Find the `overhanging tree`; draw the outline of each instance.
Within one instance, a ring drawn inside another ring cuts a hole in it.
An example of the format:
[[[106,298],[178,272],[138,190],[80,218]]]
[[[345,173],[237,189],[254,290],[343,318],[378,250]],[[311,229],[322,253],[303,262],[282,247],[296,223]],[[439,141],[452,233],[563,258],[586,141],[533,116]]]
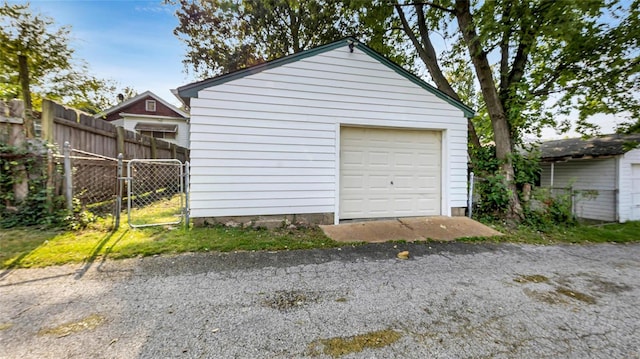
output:
[[[179,24],[173,32],[187,47],[187,52],[184,60],[185,68],[202,78],[209,77],[232,71],[329,43],[347,36],[356,36],[364,40],[371,40],[371,47],[398,61],[404,61],[405,54],[389,45],[395,43],[387,38],[398,35],[383,27],[390,26],[388,14],[390,9],[379,8],[384,14],[380,13],[375,16],[375,21],[364,26],[360,23],[362,7],[354,7],[348,2],[333,0],[279,0],[259,1],[237,0],[165,0],[166,3],[179,6],[176,12]]]
[[[585,126],[590,115],[597,113],[615,113],[623,110],[636,115],[639,109],[638,52],[638,0],[625,9],[618,1],[591,0],[575,1],[538,0],[523,2],[504,0],[472,2],[468,0],[444,0],[400,3],[390,5],[383,1],[373,6],[393,6],[406,34],[440,90],[455,98],[460,98],[438,60],[446,58],[465,58],[470,60],[491,125],[497,158],[501,163],[501,171],[509,197],[509,205],[506,212],[507,217],[518,218],[522,212],[514,182],[512,155],[515,147],[526,133],[538,133],[544,125],[556,125],[555,116],[576,110],[580,117],[580,123]],[[434,43],[437,38],[443,38],[449,47],[438,55]],[[474,143],[476,138],[474,128],[470,125],[470,140]]]
[[[73,58],[74,51],[69,43],[70,35],[70,28],[66,26],[57,26],[52,18],[32,13],[28,4],[10,4],[5,2],[0,8],[0,99],[23,98],[25,106],[25,133],[27,137],[34,137],[34,131],[31,112],[43,97],[48,97],[66,104],[79,107],[84,110],[94,113],[109,105],[112,97],[115,101],[115,86],[111,81],[100,79],[90,75],[86,64]]]

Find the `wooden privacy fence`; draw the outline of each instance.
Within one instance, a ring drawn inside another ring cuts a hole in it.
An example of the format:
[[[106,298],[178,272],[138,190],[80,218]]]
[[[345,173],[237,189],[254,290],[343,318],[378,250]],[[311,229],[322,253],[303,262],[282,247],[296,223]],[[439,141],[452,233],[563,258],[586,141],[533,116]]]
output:
[[[101,119],[97,119],[90,115],[66,107],[49,100],[44,100],[42,105],[41,128],[41,138],[50,143],[54,143],[61,150],[64,143],[69,142],[72,148],[116,159],[121,152],[125,159],[177,159],[183,162],[188,160],[188,149],[151,137],[141,135],[135,132],[129,131]]]
[[[189,153],[188,149],[154,138],[141,135],[79,111],[69,108],[48,100],[44,100],[40,120],[35,113],[36,134],[40,138],[32,139],[25,139],[23,118],[24,110],[21,101],[13,100],[6,104],[0,101],[0,143],[15,147],[28,147],[30,152],[27,156],[38,158],[46,170],[47,188],[50,196],[64,194],[67,200],[67,207],[71,208],[71,199],[75,198],[83,207],[98,213],[112,213],[113,206],[118,186],[117,162],[118,154],[122,153],[125,161],[133,159],[176,159],[183,163],[189,161]],[[29,195],[28,180],[34,176],[22,166],[16,166],[12,171],[12,176],[19,178],[8,191],[13,192],[13,200],[3,203],[6,208],[17,206]],[[47,151],[46,143],[55,145],[56,149]],[[64,143],[69,144],[65,151]]]

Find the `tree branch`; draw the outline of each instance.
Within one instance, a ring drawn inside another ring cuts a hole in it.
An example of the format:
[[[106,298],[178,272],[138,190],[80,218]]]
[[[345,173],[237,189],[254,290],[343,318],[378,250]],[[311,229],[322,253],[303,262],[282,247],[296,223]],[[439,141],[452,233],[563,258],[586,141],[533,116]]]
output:
[[[419,31],[422,43],[420,43],[408,22],[401,6],[394,6],[399,16],[405,32],[410,39],[417,51],[419,56],[427,68],[438,89],[459,102],[460,98],[442,72],[438,63],[435,51],[429,37],[429,31],[426,24],[422,5],[415,5]],[[468,118],[468,126],[469,140],[476,148],[480,148],[480,142],[473,124]]]
[[[538,8],[533,10],[533,16],[537,19],[533,24],[522,29],[522,34],[518,48],[512,64],[510,72],[507,79],[507,83],[503,86],[501,85],[501,90],[504,88],[506,92],[512,85],[521,81],[524,75],[526,66],[530,52],[536,41],[536,36],[544,22],[544,14],[541,13],[553,5],[554,0],[549,0],[547,1],[543,1]]]
[[[427,1],[423,1],[425,2],[419,2],[403,4],[395,3],[389,3],[389,5],[391,5],[397,8],[399,7],[408,6],[418,6],[427,5],[431,7],[435,8],[448,13],[455,14],[455,9],[451,9],[435,3]]]
[[[500,44],[501,57],[500,66],[500,91],[501,95],[506,92],[508,88],[507,85],[509,70],[509,46],[510,38],[512,33],[511,20],[511,8],[512,4],[511,2],[507,2],[503,11],[502,18],[502,22],[506,29],[505,30],[501,39]]]

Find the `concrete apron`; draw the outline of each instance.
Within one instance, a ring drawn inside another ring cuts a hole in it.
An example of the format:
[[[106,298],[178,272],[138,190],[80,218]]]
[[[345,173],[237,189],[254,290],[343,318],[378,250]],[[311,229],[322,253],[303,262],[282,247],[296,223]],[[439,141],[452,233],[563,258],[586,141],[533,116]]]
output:
[[[465,237],[489,237],[503,235],[499,232],[467,217],[449,217],[437,216],[435,217],[425,217],[403,218],[388,220],[357,222],[334,225],[321,225],[320,227],[328,237],[336,241],[351,242],[367,242],[376,243],[397,240],[415,241],[430,240],[448,241]]]

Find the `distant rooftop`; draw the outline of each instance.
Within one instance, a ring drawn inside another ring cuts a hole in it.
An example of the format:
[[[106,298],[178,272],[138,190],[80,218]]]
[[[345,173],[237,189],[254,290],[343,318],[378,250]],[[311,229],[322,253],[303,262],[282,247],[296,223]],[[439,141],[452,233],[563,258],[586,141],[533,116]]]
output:
[[[586,139],[580,138],[575,138],[549,141],[541,143],[540,147],[541,157],[542,161],[550,162],[567,160],[572,159],[586,159],[602,157],[609,157],[623,154],[635,148],[640,146],[640,133],[638,134],[632,134],[628,135],[616,134],[605,135]]]

